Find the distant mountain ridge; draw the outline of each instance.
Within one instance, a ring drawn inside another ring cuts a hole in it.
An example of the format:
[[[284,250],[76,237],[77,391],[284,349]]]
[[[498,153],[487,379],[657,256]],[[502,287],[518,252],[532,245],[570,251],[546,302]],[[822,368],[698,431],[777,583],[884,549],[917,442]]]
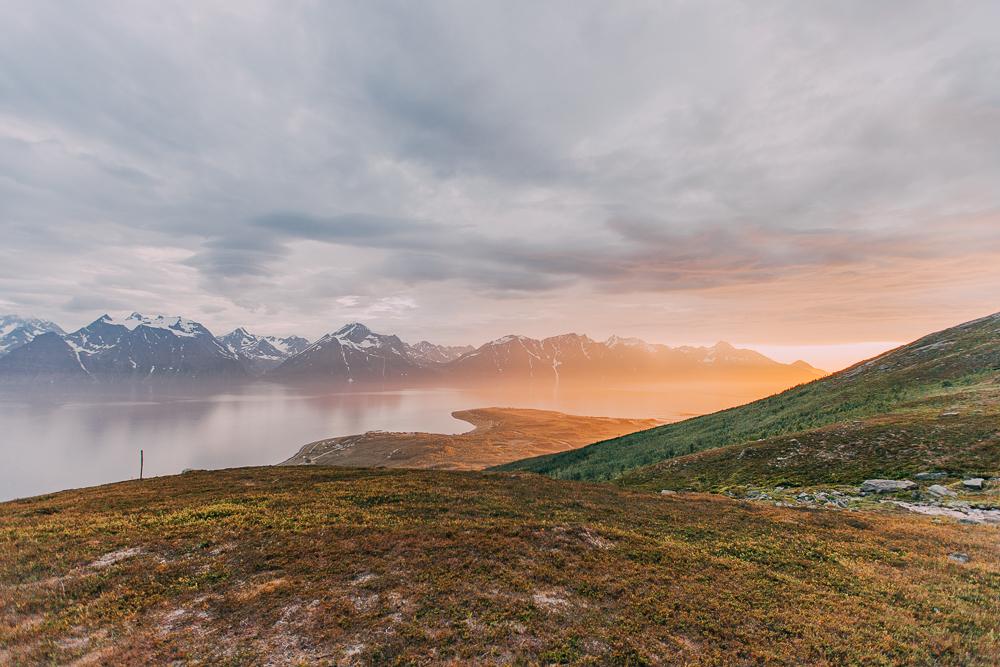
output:
[[[397,336],[374,333],[363,324],[355,322],[344,326],[336,331],[325,335],[301,352],[289,358],[266,376],[280,380],[314,380],[327,379],[348,382],[382,380],[398,380],[414,376],[422,367],[410,353],[408,347]]]
[[[668,378],[711,377],[721,373],[731,377],[781,376],[797,381],[811,380],[826,374],[802,362],[798,364],[782,364],[754,351],[735,348],[727,343],[721,342],[711,347],[675,347],[648,343],[638,339],[613,336],[603,342],[594,340],[585,335],[572,333],[540,339],[511,335],[494,340],[446,364],[443,370],[451,377],[489,381],[543,379],[555,382],[576,381],[661,381]]]
[[[282,337],[268,336],[260,336],[249,332],[246,328],[240,327],[225,335],[219,337],[219,341],[229,350],[240,358],[251,373],[258,374],[263,373],[279,365],[286,359],[305,350],[310,344],[307,339],[297,336]]]
[[[821,377],[825,373],[802,362],[780,364],[756,352],[719,343],[711,347],[674,347],[614,336],[602,342],[574,333],[539,339],[509,334],[478,347],[437,345],[424,340],[410,346],[395,335],[378,333],[355,321],[311,343],[300,336],[281,337],[256,335],[243,326],[217,338],[201,323],[181,317],[147,316],[134,312],[120,319],[105,315],[67,335],[55,323],[5,316],[3,332],[13,341],[7,354],[0,354],[0,382],[79,380],[122,381],[166,377],[239,379],[258,376],[276,382],[442,384],[457,385],[515,382],[563,383],[572,382],[655,382],[683,379],[741,380],[766,378],[794,384]]]
[[[179,317],[148,317],[135,312],[120,320],[104,314],[88,325],[68,334],[46,333],[0,358],[0,377],[7,379],[58,380],[128,380],[155,377],[186,377],[195,378],[214,377],[237,378],[245,376],[246,371],[237,356],[222,345],[209,330],[199,323]]]
[[[471,345],[457,346],[453,346],[437,345],[424,340],[412,345],[406,345],[408,354],[420,365],[430,365],[449,362],[454,360],[465,354],[472,352],[477,348]]]
[[[15,315],[0,315],[0,357],[30,342],[39,335],[50,332],[58,334],[65,333],[58,325],[50,321],[33,318],[22,318]]]
[[[600,342],[580,334],[566,334],[538,340],[520,335],[507,335],[475,348],[437,346],[424,341],[414,346],[407,345],[396,336],[374,333],[361,323],[352,323],[322,338],[301,353],[291,357],[265,376],[280,381],[337,381],[350,383],[375,380],[381,381],[440,382],[459,384],[518,382],[654,382],[677,379],[780,379],[792,384],[822,377],[826,373],[803,362],[782,364],[751,350],[738,349],[724,342],[711,347],[672,347],[616,337]]]

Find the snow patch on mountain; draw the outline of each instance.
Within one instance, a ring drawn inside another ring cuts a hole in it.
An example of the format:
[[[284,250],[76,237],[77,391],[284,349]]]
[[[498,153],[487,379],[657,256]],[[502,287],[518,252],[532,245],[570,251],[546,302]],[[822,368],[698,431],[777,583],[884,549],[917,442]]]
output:
[[[34,318],[24,318],[11,314],[9,315],[0,315],[0,356],[29,343],[40,334],[52,332],[62,335],[63,331],[58,325],[50,321]]]
[[[194,321],[177,316],[169,316],[157,315],[149,318],[137,312],[133,312],[125,318],[114,318],[109,315],[102,316],[99,321],[112,326],[121,326],[131,331],[141,326],[171,330],[175,335],[192,337],[209,333],[202,325]]]
[[[293,336],[282,338],[274,336],[262,336],[251,333],[245,327],[241,327],[219,338],[220,342],[231,352],[241,359],[251,372],[262,373],[277,366],[286,359],[309,347],[309,342],[304,338]]]

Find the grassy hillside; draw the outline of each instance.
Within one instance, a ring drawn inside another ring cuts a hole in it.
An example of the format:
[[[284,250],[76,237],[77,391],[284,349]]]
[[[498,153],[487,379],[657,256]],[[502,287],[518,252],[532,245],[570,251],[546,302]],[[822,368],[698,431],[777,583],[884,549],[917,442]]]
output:
[[[648,489],[692,489],[717,492],[735,490],[741,486],[774,487],[801,487],[829,484],[857,485],[860,481],[873,478],[904,479],[923,471],[944,472],[952,480],[978,476],[987,478],[1000,475],[1000,384],[990,382],[959,389],[944,389],[940,394],[900,405],[891,413],[834,424],[816,429],[718,448],[670,459],[628,472],[617,481],[624,486]],[[1000,497],[990,495],[982,497],[1000,503]]]
[[[697,494],[660,495],[525,476],[473,473],[297,467],[203,472],[66,492],[0,504],[0,664],[184,664],[473,664],[714,665],[759,664],[988,665],[1000,660],[1000,566],[995,529],[910,516],[784,508]],[[948,556],[957,551],[970,556],[965,564]]]
[[[921,402],[948,401],[955,390],[987,385],[1000,378],[1000,313],[927,336],[913,343],[828,377],[743,406],[593,444],[576,450],[524,460],[501,466],[498,470],[527,470],[567,479],[606,480],[620,478],[639,468],[696,452],[806,431],[836,423],[894,413]]]

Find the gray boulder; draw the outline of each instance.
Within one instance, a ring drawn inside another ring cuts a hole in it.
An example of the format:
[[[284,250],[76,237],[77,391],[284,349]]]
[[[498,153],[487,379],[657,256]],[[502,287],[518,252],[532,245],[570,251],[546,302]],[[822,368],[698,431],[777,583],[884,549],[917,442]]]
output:
[[[932,495],[941,497],[956,496],[957,494],[949,489],[941,485],[935,484],[928,487],[927,491]]]
[[[675,495],[677,492],[673,490],[664,489],[660,491],[661,496],[662,495]]]
[[[915,480],[926,481],[942,479],[947,478],[947,473],[943,472],[921,472],[914,475]]]
[[[962,483],[965,488],[972,490],[982,490],[984,486],[985,479],[977,477],[977,478],[964,479]]]
[[[970,561],[970,557],[966,553],[960,552],[948,553],[948,558],[953,561],[961,564],[965,564]]]
[[[918,487],[913,481],[907,480],[870,479],[862,483],[859,490],[863,493],[889,493],[914,490]]]

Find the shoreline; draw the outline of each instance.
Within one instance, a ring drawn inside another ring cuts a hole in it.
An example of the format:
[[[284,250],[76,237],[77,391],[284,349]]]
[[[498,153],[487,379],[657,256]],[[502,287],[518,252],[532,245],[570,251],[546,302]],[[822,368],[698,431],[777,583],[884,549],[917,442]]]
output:
[[[555,411],[524,408],[487,407],[453,411],[451,416],[474,426],[471,430],[457,434],[375,431],[320,440],[305,444],[291,457],[277,465],[334,465],[352,467],[425,468],[448,470],[479,470],[518,459],[569,450],[606,439],[650,428],[666,423],[657,419],[599,417],[571,415]]]

